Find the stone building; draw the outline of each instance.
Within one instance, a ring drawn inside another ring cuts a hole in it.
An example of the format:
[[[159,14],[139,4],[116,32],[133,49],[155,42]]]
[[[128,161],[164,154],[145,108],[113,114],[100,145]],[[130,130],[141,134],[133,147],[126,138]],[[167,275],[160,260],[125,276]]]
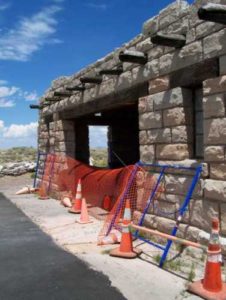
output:
[[[220,0],[201,0],[197,0],[190,6],[184,1],[176,1],[143,24],[142,33],[118,49],[72,76],[59,78],[54,81],[49,89],[41,99],[39,126],[39,151],[63,153],[86,163],[89,161],[89,146],[88,125],[108,125],[108,143],[109,153],[113,151],[127,164],[132,164],[138,161],[177,164],[192,166],[202,162],[204,170],[199,185],[199,192],[192,198],[192,214],[184,221],[189,224],[190,238],[196,239],[200,231],[209,231],[210,218],[214,215],[219,215],[222,236],[226,236],[226,105],[226,28],[224,22],[215,18],[214,12],[216,5],[220,5],[220,15],[226,19],[226,0]],[[177,202],[180,195],[179,191],[184,181],[175,179],[169,184],[174,185],[174,193],[167,202]],[[173,223],[173,219],[159,218],[164,231]],[[109,155],[109,167],[114,168],[120,164],[114,155]],[[197,15],[201,7],[204,12],[204,18]],[[151,215],[148,222],[153,225]],[[208,17],[214,18],[208,22]]]

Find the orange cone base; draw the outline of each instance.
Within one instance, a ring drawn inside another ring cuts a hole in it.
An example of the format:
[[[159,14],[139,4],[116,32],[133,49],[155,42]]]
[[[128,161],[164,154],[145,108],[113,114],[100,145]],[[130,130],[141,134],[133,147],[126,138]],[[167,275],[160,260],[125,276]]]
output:
[[[76,209],[72,207],[73,208],[71,208],[68,210],[70,213],[79,214],[81,213],[81,210],[77,209]]]
[[[134,250],[130,252],[124,252],[120,251],[120,247],[117,248],[110,251],[110,256],[125,258],[126,258],[130,259],[135,258],[141,254],[142,252],[143,251],[136,248],[132,249]]]
[[[196,282],[195,282],[190,285],[189,284],[188,291],[189,291],[205,299],[210,300],[226,300],[226,283],[223,283],[223,286],[221,291],[219,292],[211,292],[203,288],[203,285],[201,280]]]
[[[93,223],[93,221],[92,220],[86,221],[77,220],[76,222],[80,224],[84,224]]]

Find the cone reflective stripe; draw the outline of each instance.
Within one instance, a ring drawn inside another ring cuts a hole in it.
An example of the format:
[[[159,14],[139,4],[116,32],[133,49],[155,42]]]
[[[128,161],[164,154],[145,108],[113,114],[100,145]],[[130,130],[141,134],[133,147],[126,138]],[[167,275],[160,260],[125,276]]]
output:
[[[132,240],[132,235],[130,231],[131,217],[130,200],[128,199],[127,198],[126,203],[122,224],[122,233],[120,247],[112,250],[110,253],[111,256],[113,256],[125,258],[134,258],[138,256],[138,255],[142,252],[137,249],[133,249]]]
[[[91,222],[94,222],[89,219],[89,217],[87,207],[86,200],[87,199],[83,198],[82,201],[81,211],[80,218],[77,222],[81,224],[93,223]]]
[[[212,221],[212,230],[208,247],[207,254],[207,259],[204,276],[203,280],[192,283],[189,287],[188,290],[208,300],[226,300],[226,283],[222,283],[221,269],[222,257],[220,244],[219,233],[219,220],[215,218]]]
[[[81,213],[82,199],[82,192],[81,179],[79,179],[78,182],[77,187],[75,201],[74,199],[72,207],[69,210],[69,212],[77,214]]]

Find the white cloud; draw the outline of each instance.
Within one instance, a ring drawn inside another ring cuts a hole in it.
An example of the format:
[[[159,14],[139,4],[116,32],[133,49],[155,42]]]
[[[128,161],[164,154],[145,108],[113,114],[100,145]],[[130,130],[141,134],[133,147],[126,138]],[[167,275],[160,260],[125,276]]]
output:
[[[24,92],[24,99],[27,101],[37,101],[38,99],[38,95],[36,91],[34,91],[30,93],[28,92]]]
[[[91,2],[87,3],[86,2],[85,6],[96,9],[102,10],[106,10],[108,7],[108,5],[103,3],[104,4],[98,4]]]
[[[39,50],[46,44],[54,43],[58,43],[60,41],[57,39],[52,37],[56,31],[57,21],[54,15],[62,9],[56,5],[52,5],[52,6],[45,8],[41,11],[33,16],[21,19],[19,23],[15,28],[1,34],[0,39],[0,60],[6,60],[27,61],[31,56],[35,52]]]
[[[6,138],[24,138],[31,137],[35,135],[37,135],[37,131],[38,123],[36,122],[32,122],[29,124],[12,124],[8,127],[5,127],[3,131],[3,137]]]
[[[15,106],[15,102],[13,100],[9,100],[3,99],[0,98],[0,108],[9,108]]]
[[[36,122],[32,122],[28,124],[12,124],[9,126],[5,126],[4,121],[0,119],[0,148],[7,148],[19,146],[36,146],[37,144],[37,131],[38,123]]]
[[[3,86],[1,87],[0,88],[0,99],[4,97],[9,97],[16,94],[19,90],[19,88],[12,86],[14,87],[9,87]]]
[[[0,86],[5,85],[9,84],[8,83],[6,80],[0,80]]]

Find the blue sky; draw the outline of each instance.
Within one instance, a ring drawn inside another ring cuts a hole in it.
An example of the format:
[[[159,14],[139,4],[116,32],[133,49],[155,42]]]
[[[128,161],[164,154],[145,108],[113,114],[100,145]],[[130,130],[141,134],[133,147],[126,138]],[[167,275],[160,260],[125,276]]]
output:
[[[0,148],[8,148],[14,146],[36,146],[38,112],[29,109],[29,104],[37,102],[39,98],[50,85],[51,81],[62,75],[70,75],[98,59],[104,56],[115,48],[128,41],[141,32],[143,22],[155,15],[166,6],[174,1],[166,0],[88,0],[0,0]],[[105,133],[100,127],[94,134],[94,140],[101,140]]]

